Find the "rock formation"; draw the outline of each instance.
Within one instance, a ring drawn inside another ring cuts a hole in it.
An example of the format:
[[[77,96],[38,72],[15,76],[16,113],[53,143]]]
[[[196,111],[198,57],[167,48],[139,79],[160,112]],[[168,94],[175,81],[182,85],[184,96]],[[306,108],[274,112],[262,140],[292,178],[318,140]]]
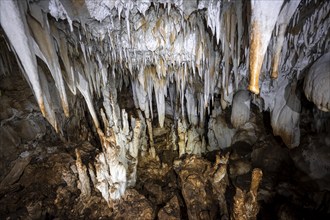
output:
[[[315,147],[316,139],[328,146],[330,88],[329,62],[330,40],[330,1],[282,1],[172,0],[144,1],[122,0],[0,0],[0,121],[1,175],[0,195],[19,192],[20,187],[33,187],[25,175],[35,173],[35,161],[41,161],[46,171],[51,173],[47,167],[56,164],[53,171],[64,172],[62,176],[41,179],[51,187],[64,180],[54,196],[56,210],[60,210],[62,205],[73,202],[69,195],[78,200],[72,207],[72,218],[88,215],[98,217],[98,211],[90,211],[101,199],[106,208],[98,210],[100,215],[116,218],[133,218],[141,213],[140,219],[201,219],[256,218],[259,208],[256,198],[262,171],[266,183],[271,182],[266,171],[273,172],[263,158],[272,158],[264,152],[267,145],[274,146],[275,155],[287,155],[301,172],[311,172],[321,165],[322,170],[309,176],[321,187],[327,184],[326,162],[318,163],[305,155],[310,154],[317,158],[326,149]],[[30,217],[47,215],[36,211],[45,204],[38,202],[24,206]],[[62,156],[70,165],[58,165]],[[57,216],[66,216],[67,210],[57,212]],[[302,140],[312,140],[310,145],[302,144]],[[129,207],[134,207],[131,213],[124,216]],[[272,134],[282,139],[268,138]],[[245,187],[251,183],[251,190]],[[209,154],[214,159],[206,159]]]

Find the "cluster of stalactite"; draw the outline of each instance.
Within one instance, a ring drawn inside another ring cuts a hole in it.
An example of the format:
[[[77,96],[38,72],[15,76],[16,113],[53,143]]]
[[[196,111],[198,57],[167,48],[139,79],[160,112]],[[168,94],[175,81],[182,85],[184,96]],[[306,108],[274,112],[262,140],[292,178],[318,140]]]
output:
[[[179,149],[179,155],[201,153],[230,146],[235,130],[249,119],[251,101],[262,109],[271,112],[271,123],[275,135],[280,135],[287,146],[294,147],[299,145],[300,100],[297,94],[298,81],[303,78],[308,67],[329,49],[330,2],[316,3],[312,1],[216,1],[171,1],[163,0],[156,2],[90,0],[80,1],[51,0],[47,1],[0,1],[0,23],[8,45],[15,54],[22,70],[34,93],[42,113],[57,131],[61,132],[58,114],[63,114],[69,118],[71,110],[66,93],[80,94],[84,97],[102,146],[102,152],[96,156],[95,162],[87,165],[82,164],[77,150],[77,165],[82,185],[92,183],[107,201],[120,198],[127,186],[134,186],[136,179],[136,169],[139,152],[154,155],[154,118],[158,118],[159,128],[167,127],[166,117],[174,121],[170,128],[172,149]],[[127,86],[132,93],[135,110],[135,114],[129,114],[128,109],[120,108],[118,96]],[[329,96],[306,95],[322,110],[329,111]],[[232,108],[231,121],[235,128],[229,128],[219,114],[231,104]],[[1,74],[10,74],[10,64],[6,54],[1,53],[0,66]],[[323,79],[314,80],[319,71],[315,67],[307,79],[317,84]],[[305,92],[315,87],[306,81]],[[88,196],[90,189],[82,188],[82,192]],[[326,92],[325,84],[317,89]],[[249,90],[260,96],[250,95]],[[51,88],[50,81],[56,86]],[[316,9],[309,11],[310,6]]]

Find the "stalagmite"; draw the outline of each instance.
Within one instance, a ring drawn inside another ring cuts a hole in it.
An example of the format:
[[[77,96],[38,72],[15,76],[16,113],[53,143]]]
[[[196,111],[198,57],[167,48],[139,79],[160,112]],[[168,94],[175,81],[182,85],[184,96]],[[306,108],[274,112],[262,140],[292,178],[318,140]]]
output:
[[[245,192],[241,189],[237,187],[236,188],[236,193],[234,197],[234,205],[232,215],[232,219],[239,220],[257,219],[257,215],[259,211],[259,205],[257,199],[258,191],[260,183],[262,179],[263,174],[261,170],[257,168],[256,168],[252,171],[252,175],[250,189],[247,193]]]
[[[202,146],[202,141],[200,137],[200,135],[195,127],[193,127],[189,129],[187,133],[187,141],[186,150],[185,148],[186,153],[190,154],[199,155],[205,151]]]
[[[274,107],[271,113],[271,123],[273,130],[273,134],[281,136],[283,141],[288,147],[293,148],[298,146],[300,142],[300,131],[299,127],[301,106],[300,100],[298,98],[296,92],[296,84],[289,85],[285,85],[285,81],[279,90],[276,95],[274,102]]]
[[[106,162],[105,157],[103,153],[100,153],[96,158],[95,168],[96,172],[96,185],[94,185],[99,191],[102,195],[103,198],[108,202],[110,201],[109,190],[109,183],[110,177],[108,165]]]
[[[187,136],[187,127],[185,119],[184,121],[181,122],[180,120],[178,123],[178,136],[179,142],[178,140],[179,152],[179,156],[185,155],[186,151]]]
[[[209,144],[208,149],[210,151],[221,149],[225,149],[231,145],[232,139],[235,133],[235,129],[231,128],[227,125],[225,119],[220,115],[215,114],[217,113],[213,113],[209,121],[208,128],[209,130],[207,135],[208,135]]]
[[[79,180],[78,187],[81,191],[81,196],[87,199],[91,196],[90,180],[88,175],[87,172],[87,167],[83,164],[80,153],[78,149],[76,149],[76,157],[77,157],[76,161],[76,165],[78,173]]]
[[[279,13],[283,2],[283,0],[275,1],[263,1],[251,0],[251,12],[252,10],[250,37],[250,53],[249,62],[250,80],[248,88],[250,91],[256,94],[259,94],[259,77],[267,48],[269,42]]]
[[[219,202],[219,207],[221,211],[222,220],[223,219],[229,218],[229,212],[227,203],[226,198],[226,191],[229,184],[228,171],[227,166],[228,168],[229,153],[228,153],[224,155],[216,155],[216,161],[214,166],[213,167],[214,172],[213,174],[213,178],[211,181],[213,187],[213,191],[216,193],[218,202]]]
[[[241,90],[236,93],[233,100],[233,104],[231,114],[231,122],[235,128],[237,128],[242,125],[243,125],[249,120],[250,116],[250,96],[247,90]]]

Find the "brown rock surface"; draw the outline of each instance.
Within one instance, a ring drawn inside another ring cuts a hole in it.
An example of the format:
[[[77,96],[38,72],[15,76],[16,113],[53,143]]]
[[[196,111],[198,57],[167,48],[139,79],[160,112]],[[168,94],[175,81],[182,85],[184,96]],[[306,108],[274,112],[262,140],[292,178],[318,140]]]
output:
[[[196,156],[192,156],[187,158],[182,162],[177,169],[179,169],[178,172],[180,179],[182,193],[185,203],[187,207],[187,211],[189,219],[215,219],[217,212],[217,202],[213,199],[212,194],[212,188],[211,184],[209,180],[211,165],[209,161]]]
[[[167,203],[158,213],[158,219],[161,220],[178,220],[181,218],[179,201],[177,197],[178,196],[174,196],[171,200],[167,202]]]
[[[134,189],[127,189],[122,199],[117,202],[114,203],[114,209],[116,213],[114,217],[116,219],[138,219],[145,220],[154,219],[155,214],[151,204],[150,203],[144,196],[139,193]]]

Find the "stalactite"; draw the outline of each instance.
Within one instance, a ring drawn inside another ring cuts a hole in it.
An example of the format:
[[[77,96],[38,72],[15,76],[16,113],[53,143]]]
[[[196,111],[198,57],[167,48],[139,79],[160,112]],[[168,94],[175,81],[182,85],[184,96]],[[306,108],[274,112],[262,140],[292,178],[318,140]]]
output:
[[[45,73],[43,69],[39,66],[38,65],[38,70],[40,82],[43,93],[43,98],[45,105],[45,110],[44,108],[45,113],[44,114],[47,119],[52,126],[53,126],[56,131],[59,131],[60,129],[55,113],[54,109],[54,103],[52,102],[52,98],[49,87],[47,78]]]
[[[250,81],[248,89],[255,94],[259,94],[259,77],[262,65],[267,48],[271,35],[279,13],[282,5],[283,1],[269,2],[260,1],[256,1],[252,0],[251,5],[252,16],[251,21],[250,47]]]
[[[296,146],[299,142],[299,110],[291,108],[299,107],[300,103],[295,94],[295,83],[302,78],[307,67],[329,48],[328,34],[330,4],[326,2],[319,5],[319,13],[314,13],[308,18],[301,18],[298,5],[310,4],[302,1],[285,2],[282,8],[283,1],[264,2],[255,0],[251,1],[251,17],[246,13],[248,4],[241,1],[198,1],[194,4],[188,4],[184,1],[176,1],[164,0],[156,3],[125,0],[119,1],[104,1],[84,0],[88,17],[72,5],[66,4],[61,0],[51,0],[39,5],[39,1],[28,1],[28,6],[20,1],[0,1],[0,21],[4,34],[31,86],[43,114],[57,131],[62,131],[58,118],[57,104],[50,90],[55,83],[65,115],[69,114],[67,91],[84,98],[101,143],[102,152],[97,155],[94,162],[87,166],[94,187],[98,189],[107,202],[121,197],[127,186],[135,185],[137,160],[140,151],[144,156],[149,154],[156,158],[157,144],[154,139],[157,129],[168,127],[168,120],[174,121],[171,131],[173,148],[178,150],[179,156],[186,154],[201,154],[206,151],[219,150],[230,146],[236,130],[229,127],[221,114],[222,110],[233,104],[231,122],[236,128],[248,121],[251,101],[263,110],[271,111],[274,134],[281,135],[288,146]],[[122,106],[121,93],[131,92],[134,103],[134,112]],[[249,74],[250,76],[249,90],[261,96],[251,99],[247,92],[236,92],[241,86],[246,87]],[[270,82],[268,75],[260,77],[260,72],[272,72],[272,78],[280,71],[277,81]],[[313,100],[320,108],[326,108],[326,100],[321,101]],[[54,80],[46,81],[48,69]],[[295,34],[295,28],[301,28],[304,32]],[[305,89],[310,88],[307,75]],[[289,31],[287,27],[292,20],[293,26]],[[245,24],[249,24],[250,34],[246,30]],[[158,125],[152,122],[158,118]],[[9,65],[1,61],[0,65]],[[262,85],[261,92],[258,84]]]
[[[300,0],[296,0],[298,1],[292,1],[285,3],[278,17],[276,28],[278,29],[278,33],[276,39],[274,55],[272,62],[272,70],[271,77],[275,79],[278,77],[278,70],[281,52],[284,41],[285,34],[286,30],[291,18],[296,10],[300,2]]]
[[[76,91],[75,78],[74,72],[73,65],[68,54],[68,49],[66,39],[66,37],[64,33],[56,28],[54,24],[52,24],[52,34],[55,38],[57,40],[58,50],[59,56],[63,63],[66,70],[62,72],[64,79],[66,82],[71,92],[75,95],[76,95]]]
[[[54,41],[50,36],[49,23],[47,19],[44,14],[44,21],[43,19],[44,29],[36,20],[29,16],[27,16],[27,19],[29,26],[32,30],[33,36],[42,54],[42,57],[39,57],[45,62],[49,69],[55,81],[56,86],[60,94],[61,101],[64,112],[67,117],[69,116],[69,108],[65,89],[61,71],[60,66],[58,61],[58,57],[55,50]]]
[[[11,1],[0,1],[0,21],[1,25],[5,32],[12,47],[15,51],[20,62],[22,66],[22,71],[30,84],[33,90],[40,108],[42,114],[46,116],[45,108],[42,91],[38,75],[36,58],[33,54],[33,48],[31,40],[31,37],[28,33],[27,27],[26,20],[25,16],[22,17],[19,6],[15,2],[10,0]]]

